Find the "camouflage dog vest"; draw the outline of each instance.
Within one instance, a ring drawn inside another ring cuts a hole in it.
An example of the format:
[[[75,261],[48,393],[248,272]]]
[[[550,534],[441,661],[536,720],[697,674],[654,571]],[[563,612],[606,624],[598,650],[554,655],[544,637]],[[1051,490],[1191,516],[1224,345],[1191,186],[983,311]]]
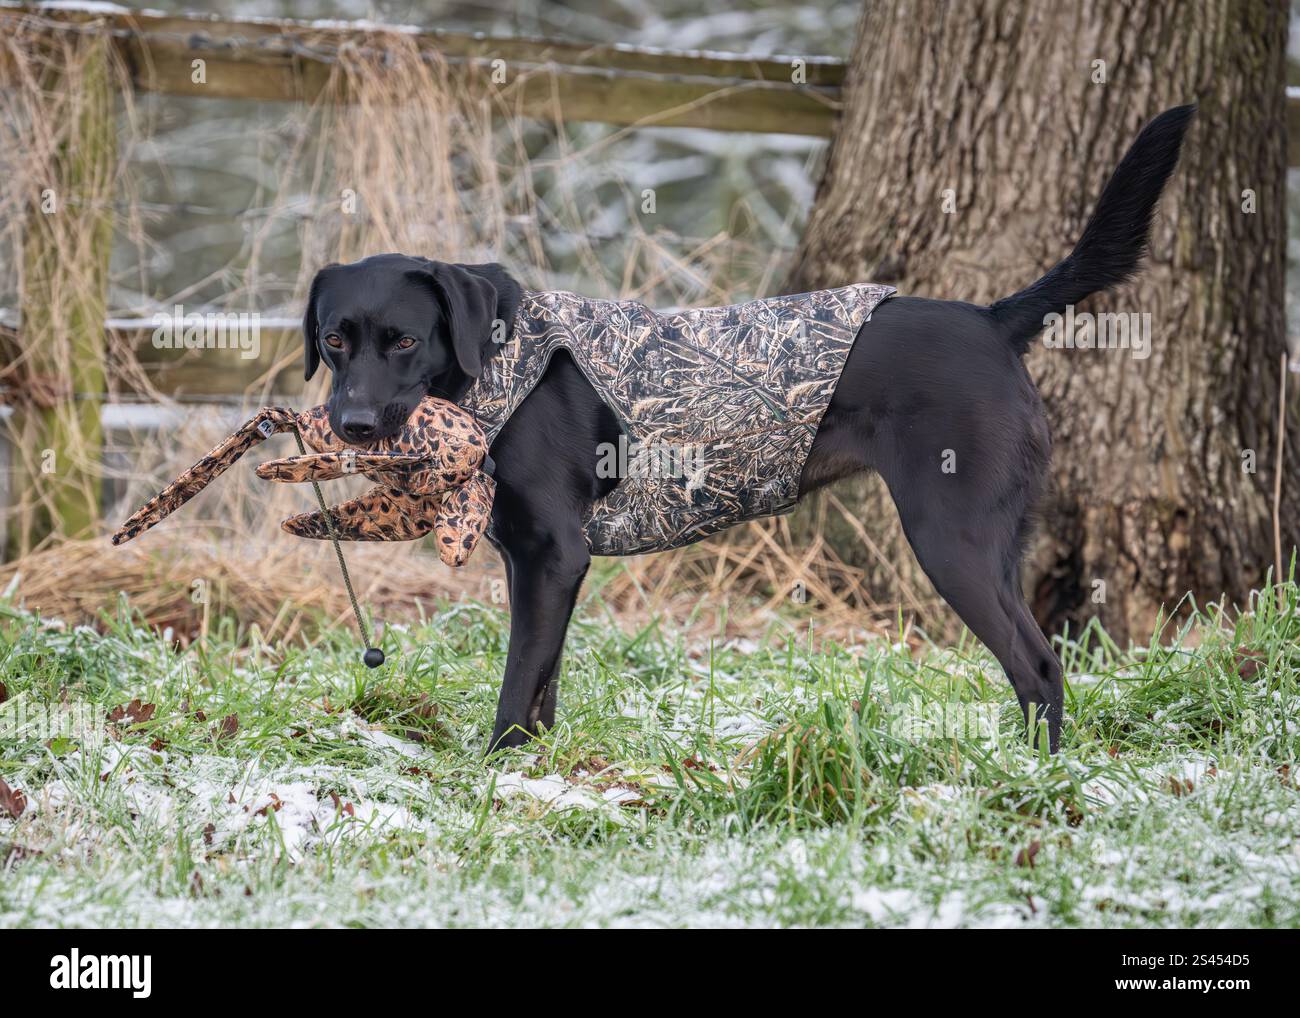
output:
[[[624,433],[616,447],[599,450],[598,475],[619,478],[618,487],[591,506],[583,525],[593,555],[627,555],[678,548],[742,521],[790,512],[797,502],[802,469],[856,336],[877,305],[896,291],[887,285],[857,284],[805,294],[753,300],[732,306],[660,313],[634,301],[594,300],[564,291],[524,292],[511,339],[485,364],[483,374],[460,403],[477,416],[490,444],[543,375],[555,349],[564,348],[620,422]]]

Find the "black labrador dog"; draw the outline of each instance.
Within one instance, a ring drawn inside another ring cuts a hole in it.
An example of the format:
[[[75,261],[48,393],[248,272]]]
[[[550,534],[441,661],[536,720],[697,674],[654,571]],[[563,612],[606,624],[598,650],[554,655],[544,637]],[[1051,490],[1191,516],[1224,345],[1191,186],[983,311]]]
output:
[[[799,496],[859,471],[876,470],[888,485],[914,553],[938,592],[1000,662],[1027,717],[1047,720],[1051,751],[1059,747],[1064,692],[1060,663],[1024,602],[1018,573],[1032,509],[1043,487],[1051,446],[1043,408],[1021,359],[1049,316],[1133,275],[1145,250],[1156,203],[1175,165],[1194,107],[1171,108],[1148,124],[1115,170],[1072,253],[1030,286],[989,306],[902,296],[887,299],[858,333],[800,476]],[[554,725],[558,668],[566,629],[591,558],[580,523],[584,510],[619,484],[596,470],[600,450],[619,440],[620,424],[570,357],[558,354],[491,446],[498,484],[491,535],[506,564],[512,615],[508,659],[489,749],[521,745],[540,727]],[[304,321],[306,378],[311,379],[322,359],[333,373],[329,410],[335,432],[359,444],[393,433],[426,393],[458,401],[499,348],[501,328],[512,323],[522,289],[500,265],[454,265],[394,254],[324,268],[313,280]],[[935,466],[946,449],[958,450],[963,469],[946,473]]]

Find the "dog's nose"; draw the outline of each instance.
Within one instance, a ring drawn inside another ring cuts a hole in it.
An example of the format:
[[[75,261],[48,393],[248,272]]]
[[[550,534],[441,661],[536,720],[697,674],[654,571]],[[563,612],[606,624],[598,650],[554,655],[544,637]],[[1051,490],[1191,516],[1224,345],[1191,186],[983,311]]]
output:
[[[375,435],[378,425],[378,416],[372,411],[366,410],[346,411],[341,418],[340,425],[344,438],[349,441],[361,443],[370,439]]]

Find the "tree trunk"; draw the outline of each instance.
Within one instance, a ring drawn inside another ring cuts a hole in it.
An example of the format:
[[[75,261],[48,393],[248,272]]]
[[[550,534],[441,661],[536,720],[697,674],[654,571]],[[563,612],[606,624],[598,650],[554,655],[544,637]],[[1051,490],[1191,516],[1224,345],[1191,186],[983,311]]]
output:
[[[1273,497],[1277,402],[1285,343],[1286,147],[1284,69],[1289,10],[1282,0],[1208,0],[1195,4],[1102,0],[1086,3],[921,0],[866,4],[848,80],[843,114],[789,289],[795,291],[865,280],[893,283],[903,293],[988,303],[1029,283],[1070,251],[1113,168],[1146,120],[1170,106],[1195,100],[1200,106],[1154,226],[1151,255],[1136,280],[1075,310],[1150,313],[1150,357],[1140,360],[1132,351],[1031,348],[1028,366],[1045,399],[1054,442],[1051,488],[1042,508],[1040,536],[1027,559],[1025,589],[1039,621],[1056,632],[1095,615],[1119,639],[1148,637],[1161,607],[1171,610],[1190,590],[1201,604],[1224,595],[1238,602],[1263,581],[1274,560]],[[829,536],[868,568],[878,597],[901,602],[900,581],[931,593],[907,546],[882,483],[874,477],[846,493],[892,564],[871,560],[850,532]],[[1300,412],[1290,399],[1281,514],[1284,571],[1300,530]]]

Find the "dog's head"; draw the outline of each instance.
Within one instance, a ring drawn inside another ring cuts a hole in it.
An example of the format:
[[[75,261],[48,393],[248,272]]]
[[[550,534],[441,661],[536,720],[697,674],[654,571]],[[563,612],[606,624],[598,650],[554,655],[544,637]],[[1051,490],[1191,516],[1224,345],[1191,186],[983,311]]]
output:
[[[499,265],[460,265],[395,254],[374,256],[346,265],[331,265],[321,270],[312,282],[304,318],[305,378],[310,380],[323,360],[332,373],[331,393],[327,404],[331,428],[343,441],[364,446],[395,433],[426,394],[457,401],[477,378],[497,344],[509,338],[522,289]]]

